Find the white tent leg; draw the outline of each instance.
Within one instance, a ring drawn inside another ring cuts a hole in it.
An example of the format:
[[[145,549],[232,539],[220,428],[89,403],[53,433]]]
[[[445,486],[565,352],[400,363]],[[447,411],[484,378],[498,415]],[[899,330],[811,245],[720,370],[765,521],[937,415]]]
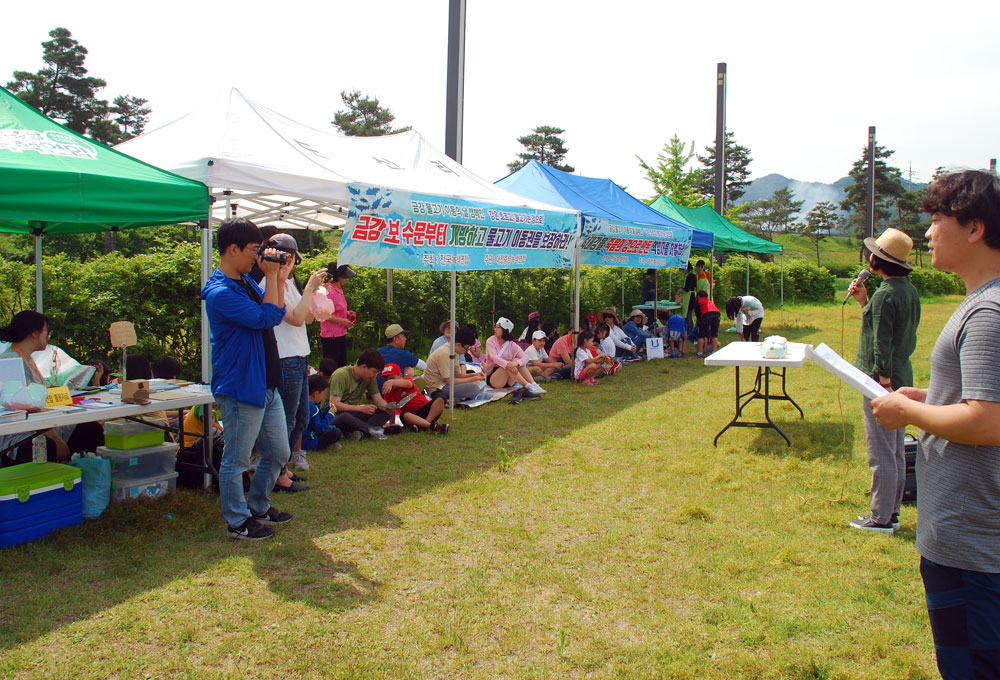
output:
[[[450,334],[449,369],[450,373],[449,388],[449,399],[450,419],[454,419],[455,382],[454,361],[456,354],[455,348],[456,326],[456,291],[457,285],[456,276],[456,272],[452,271],[450,277]]]
[[[748,250],[746,253],[746,295],[750,295],[749,283],[750,273],[750,253]]]
[[[625,278],[624,267],[621,271],[621,306],[619,314],[624,313],[625,301]]]
[[[571,331],[578,331],[580,327],[580,294],[581,276],[580,261],[581,257],[582,225],[582,214],[578,212],[577,221],[577,228],[575,252],[575,280],[574,303],[574,316]],[[573,340],[575,345],[575,335],[570,335]]]
[[[783,251],[780,256],[780,322],[783,326]]]
[[[36,311],[43,314],[43,291],[42,287],[43,283],[42,258],[42,233],[40,227],[35,230],[34,238],[35,270],[35,283]]]
[[[386,272],[387,289],[386,292],[386,301],[390,303],[392,302],[393,284],[393,269],[387,269]]]
[[[202,288],[204,287],[211,275],[212,254],[212,219],[211,188],[209,194],[208,218],[200,223],[201,231],[201,278]],[[201,367],[202,381],[206,384],[210,384],[212,377],[211,347],[210,340],[210,330],[205,301],[201,300],[201,340],[202,356]]]

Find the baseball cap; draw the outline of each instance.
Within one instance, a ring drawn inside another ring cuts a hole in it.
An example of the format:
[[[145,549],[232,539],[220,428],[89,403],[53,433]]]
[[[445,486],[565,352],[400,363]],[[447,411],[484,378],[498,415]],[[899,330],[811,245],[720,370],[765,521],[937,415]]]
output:
[[[397,364],[393,363],[386,363],[381,373],[381,377],[387,377],[398,374],[401,374],[402,372],[400,368]]]
[[[280,250],[291,253],[295,255],[295,264],[301,264],[302,258],[298,251],[296,241],[291,235],[283,233],[278,233],[267,240],[267,246]]]
[[[545,339],[547,338],[546,333],[540,330],[538,330],[533,332],[532,336],[532,340],[537,339]]]
[[[384,332],[386,339],[391,339],[395,337],[400,334],[408,335],[408,331],[407,331],[399,324],[391,324],[386,328]]]

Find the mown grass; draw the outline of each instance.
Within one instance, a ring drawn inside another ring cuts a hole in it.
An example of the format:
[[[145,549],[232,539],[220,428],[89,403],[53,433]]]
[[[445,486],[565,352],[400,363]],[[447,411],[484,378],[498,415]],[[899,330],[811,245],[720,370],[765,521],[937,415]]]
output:
[[[813,365],[789,371],[788,389],[805,411],[804,420],[788,405],[777,405],[771,413],[792,439],[792,448],[770,431],[730,429],[713,449],[711,440],[733,412],[733,368],[710,368],[691,358],[633,365],[595,388],[552,382],[544,399],[511,407],[503,402],[457,413],[449,436],[406,435],[311,456],[310,492],[273,500],[297,516],[270,541],[250,544],[227,540],[215,496],[187,490],[156,503],[113,507],[97,522],[0,553],[0,678],[935,678],[933,654],[914,549],[915,507],[903,508],[903,531],[892,538],[852,531],[846,522],[866,510],[868,482],[859,396]],[[782,328],[771,310],[763,331],[841,349],[841,308],[829,306],[787,307]],[[930,347],[957,300],[925,305],[915,368],[917,382],[926,385]],[[850,358],[857,343],[857,306],[844,309],[843,343]]]

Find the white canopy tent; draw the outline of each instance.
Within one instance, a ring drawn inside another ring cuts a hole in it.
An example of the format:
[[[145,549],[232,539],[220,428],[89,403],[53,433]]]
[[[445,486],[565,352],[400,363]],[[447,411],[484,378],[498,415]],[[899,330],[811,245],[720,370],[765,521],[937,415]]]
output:
[[[211,215],[214,224],[235,212],[260,224],[293,223],[311,227],[331,227],[342,221],[350,204],[348,184],[364,184],[492,204],[561,213],[573,212],[514,194],[473,173],[428,143],[416,130],[380,137],[348,137],[306,126],[243,96],[236,88],[212,104],[116,147],[119,152],[208,185],[216,208]],[[208,319],[202,314],[202,371],[205,381],[211,376]],[[211,225],[202,231],[202,282],[211,275]]]

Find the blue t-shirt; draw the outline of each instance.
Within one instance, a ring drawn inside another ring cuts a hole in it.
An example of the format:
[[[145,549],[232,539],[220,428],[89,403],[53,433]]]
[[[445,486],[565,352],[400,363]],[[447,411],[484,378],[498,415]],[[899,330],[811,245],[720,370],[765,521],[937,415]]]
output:
[[[686,332],[687,328],[685,317],[675,313],[668,318],[667,327],[668,332],[676,331],[682,333]]]
[[[404,372],[406,367],[416,367],[419,361],[418,357],[408,351],[389,345],[377,348],[382,355],[386,363],[396,363]],[[380,374],[376,379],[380,390],[384,382]]]

